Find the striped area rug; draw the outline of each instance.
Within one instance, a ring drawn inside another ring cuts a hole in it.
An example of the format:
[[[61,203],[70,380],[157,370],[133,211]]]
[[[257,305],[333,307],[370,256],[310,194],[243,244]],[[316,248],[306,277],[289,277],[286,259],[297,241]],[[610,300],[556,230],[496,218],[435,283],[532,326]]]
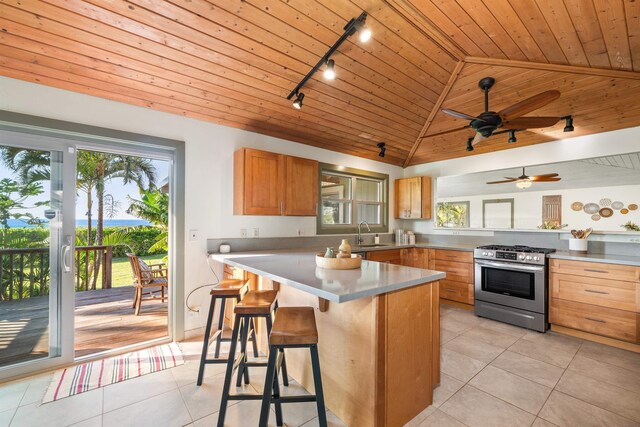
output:
[[[43,399],[43,403],[54,401],[122,381],[184,364],[182,354],[177,344],[171,343],[155,347],[63,369],[55,372],[51,383]]]

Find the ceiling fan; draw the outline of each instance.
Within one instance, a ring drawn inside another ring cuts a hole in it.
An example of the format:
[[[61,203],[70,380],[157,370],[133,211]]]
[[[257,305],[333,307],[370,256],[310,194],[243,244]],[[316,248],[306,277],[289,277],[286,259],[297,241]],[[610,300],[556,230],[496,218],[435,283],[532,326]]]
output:
[[[498,184],[515,182],[517,187],[522,189],[527,188],[531,186],[533,182],[549,182],[560,181],[561,179],[557,173],[553,173],[540,175],[527,176],[525,172],[525,168],[523,167],[523,171],[521,176],[517,177],[506,177],[505,176],[506,180],[499,181],[487,182],[487,184]]]
[[[560,92],[556,90],[549,90],[538,94],[503,109],[498,112],[489,111],[489,91],[495,83],[495,79],[491,77],[485,77],[479,81],[479,87],[484,91],[485,111],[480,113],[477,117],[449,109],[441,109],[442,112],[457,118],[470,120],[470,124],[465,127],[471,127],[476,131],[476,135],[468,145],[468,151],[473,151],[472,146],[494,134],[511,132],[509,142],[515,142],[515,132],[531,128],[541,128],[553,126],[562,119],[568,120],[564,132],[573,131],[573,125],[569,123],[571,116],[561,117],[521,117],[526,114],[547,105],[560,97]],[[497,129],[504,130],[496,132]]]

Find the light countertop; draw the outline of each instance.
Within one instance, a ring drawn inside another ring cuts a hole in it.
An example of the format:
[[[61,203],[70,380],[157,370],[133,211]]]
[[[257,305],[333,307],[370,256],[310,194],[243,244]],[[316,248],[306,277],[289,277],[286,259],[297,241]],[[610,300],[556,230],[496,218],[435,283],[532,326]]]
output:
[[[241,252],[224,254],[216,253],[209,256],[214,260],[228,264],[309,293],[333,302],[342,303],[360,298],[378,295],[445,278],[445,273],[436,271],[363,260],[361,269],[351,270],[328,270],[317,267],[315,261],[315,250],[276,250],[275,251]]]
[[[558,251],[548,255],[549,258],[556,259],[562,259],[579,261],[604,263],[615,264],[620,264],[636,266],[640,266],[640,257],[620,255],[604,254],[596,254],[588,253],[584,254],[566,251]]]

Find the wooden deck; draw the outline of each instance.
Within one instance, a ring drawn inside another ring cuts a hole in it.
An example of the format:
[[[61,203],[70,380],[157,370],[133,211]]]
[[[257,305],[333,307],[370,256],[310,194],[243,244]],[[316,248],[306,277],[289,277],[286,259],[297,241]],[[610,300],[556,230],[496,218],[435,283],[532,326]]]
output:
[[[76,357],[87,355],[167,336],[167,302],[163,303],[159,300],[143,301],[140,316],[135,316],[132,308],[133,296],[133,287],[128,286],[109,289],[80,292],[76,293],[75,324],[75,337]],[[0,302],[0,366],[47,356],[48,349],[48,297],[37,297],[21,300]]]

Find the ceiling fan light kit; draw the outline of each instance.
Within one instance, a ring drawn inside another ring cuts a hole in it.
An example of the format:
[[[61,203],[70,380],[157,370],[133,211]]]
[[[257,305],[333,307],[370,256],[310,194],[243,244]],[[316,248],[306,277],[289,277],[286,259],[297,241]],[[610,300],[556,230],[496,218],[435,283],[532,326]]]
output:
[[[293,103],[293,107],[299,109],[302,107],[302,99],[304,95],[300,90],[313,75],[324,65],[325,67],[324,76],[327,80],[331,80],[335,79],[335,61],[329,58],[340,46],[346,39],[357,32],[359,32],[359,38],[362,43],[367,42],[371,37],[371,30],[365,26],[367,13],[363,11],[357,18],[353,18],[345,25],[343,34],[329,49],[320,59],[317,63],[288,95],[286,99],[290,100],[296,95],[296,99]]]
[[[521,188],[519,189],[524,189],[528,188],[532,186],[532,181],[531,181],[527,179],[523,180],[520,180],[516,182],[516,187]]]
[[[484,103],[485,111],[475,116],[448,109],[441,109],[442,112],[454,117],[471,121],[468,126],[477,132],[471,141],[472,146],[493,135],[508,132],[509,136],[508,142],[513,143],[517,141],[514,133],[528,129],[543,128],[552,126],[562,119],[566,120],[565,132],[573,131],[573,116],[555,117],[523,117],[528,113],[543,107],[559,98],[561,93],[556,90],[549,90],[538,94],[496,112],[489,110],[489,92],[497,80],[491,77],[484,77],[478,83],[480,89],[484,92]],[[469,149],[469,142],[466,151],[474,151]]]

